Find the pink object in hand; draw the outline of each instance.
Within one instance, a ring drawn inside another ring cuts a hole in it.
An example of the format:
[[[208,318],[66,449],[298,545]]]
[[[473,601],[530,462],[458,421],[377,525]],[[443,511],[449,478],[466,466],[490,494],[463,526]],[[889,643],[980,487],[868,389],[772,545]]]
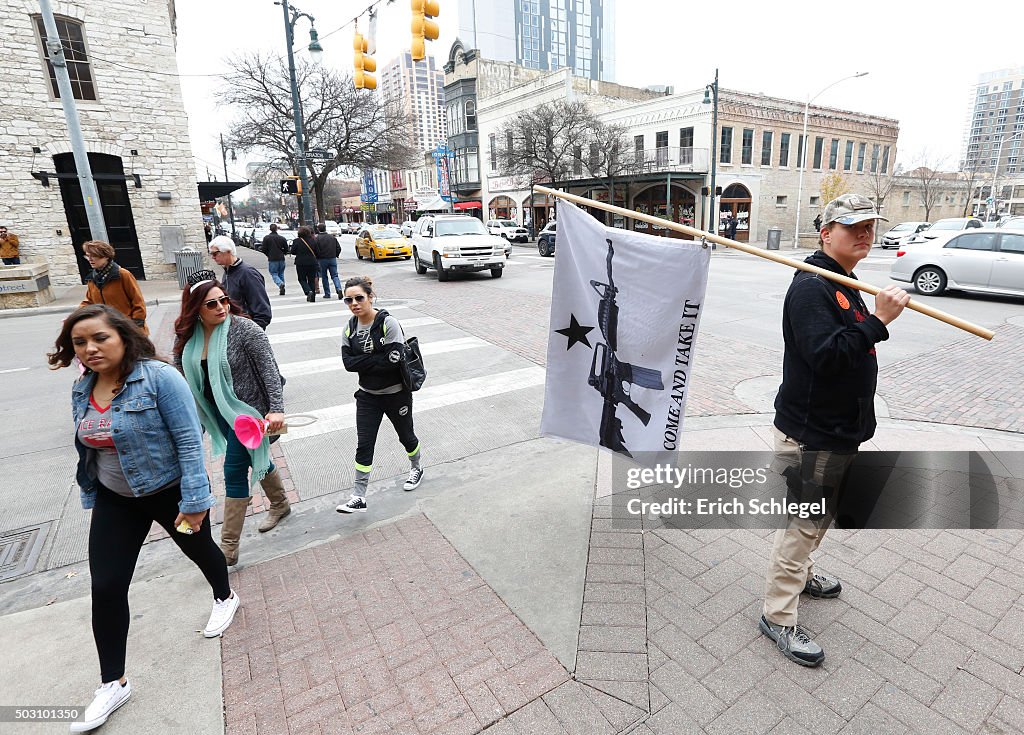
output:
[[[260,446],[267,431],[269,424],[266,420],[246,415],[238,415],[234,422],[234,430],[241,444],[248,449],[255,449]]]

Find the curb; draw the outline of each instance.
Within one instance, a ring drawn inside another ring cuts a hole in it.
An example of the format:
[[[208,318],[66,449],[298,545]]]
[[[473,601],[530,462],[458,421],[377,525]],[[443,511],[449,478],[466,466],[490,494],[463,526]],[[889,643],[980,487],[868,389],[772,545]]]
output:
[[[0,310],[0,319],[6,319],[38,315],[66,313],[70,313],[79,308],[77,304],[72,305],[67,304],[63,305],[51,305],[39,307]],[[156,306],[168,303],[167,299],[152,298],[145,301],[147,306]]]

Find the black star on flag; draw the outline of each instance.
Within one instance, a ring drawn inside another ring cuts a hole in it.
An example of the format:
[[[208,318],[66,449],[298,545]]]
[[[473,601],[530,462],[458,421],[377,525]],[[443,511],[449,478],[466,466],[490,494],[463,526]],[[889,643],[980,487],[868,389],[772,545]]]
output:
[[[595,328],[591,326],[584,326],[580,325],[575,316],[571,313],[570,318],[570,326],[564,329],[554,330],[558,333],[563,335],[568,338],[567,351],[577,343],[582,343],[588,348],[592,347],[588,340],[586,335]]]

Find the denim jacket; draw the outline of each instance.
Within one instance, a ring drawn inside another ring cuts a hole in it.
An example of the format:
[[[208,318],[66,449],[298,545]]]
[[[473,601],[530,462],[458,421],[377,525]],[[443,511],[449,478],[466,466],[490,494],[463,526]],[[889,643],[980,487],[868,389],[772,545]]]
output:
[[[181,490],[180,513],[198,513],[215,505],[205,465],[201,430],[194,399],[186,382],[173,366],[156,360],[141,360],[127,378],[124,387],[112,400],[110,408],[112,438],[128,485],[135,496],[145,496],[180,479]],[[86,413],[96,376],[90,373],[78,381],[72,388],[72,411],[76,430],[75,445],[79,455],[76,478],[81,490],[82,507],[88,509],[94,507],[96,492],[96,473],[91,450],[78,441],[77,428]]]

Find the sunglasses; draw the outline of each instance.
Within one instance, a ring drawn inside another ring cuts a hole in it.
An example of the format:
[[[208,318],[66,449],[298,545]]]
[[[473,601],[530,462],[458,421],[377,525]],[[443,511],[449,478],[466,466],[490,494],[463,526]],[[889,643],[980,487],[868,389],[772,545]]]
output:
[[[354,302],[357,303],[361,303],[368,298],[364,295],[359,294],[353,297],[344,297],[343,302],[348,305],[350,305]]]
[[[219,304],[224,305],[228,305],[230,302],[230,297],[226,295],[219,298],[210,299],[204,302],[203,306],[208,309],[214,309]]]

